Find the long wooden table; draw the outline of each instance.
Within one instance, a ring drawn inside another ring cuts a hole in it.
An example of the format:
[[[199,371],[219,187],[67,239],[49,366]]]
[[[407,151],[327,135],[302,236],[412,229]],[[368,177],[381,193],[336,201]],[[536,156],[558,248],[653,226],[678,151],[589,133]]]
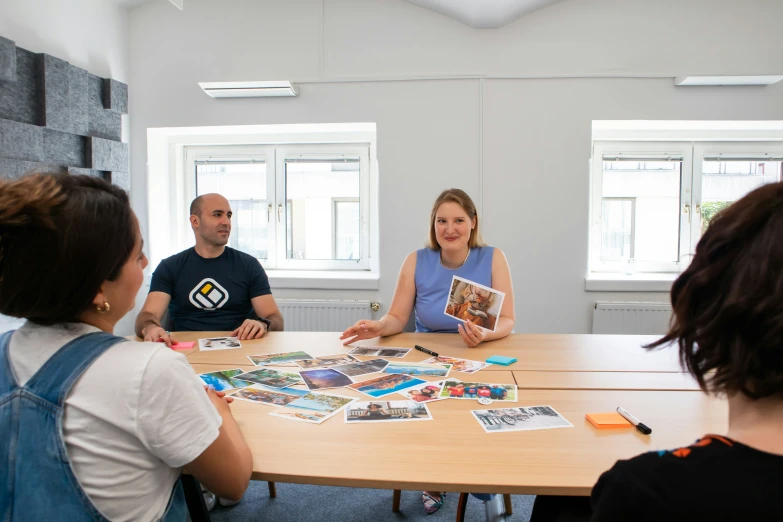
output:
[[[641,346],[656,340],[655,336],[514,334],[504,339],[481,344],[476,348],[467,348],[457,334],[426,334],[404,333],[386,338],[360,342],[348,347],[343,346],[338,332],[269,332],[261,339],[242,342],[243,348],[234,350],[201,352],[196,350],[185,352],[192,363],[248,364],[247,355],[303,350],[315,356],[336,353],[346,353],[355,346],[374,345],[413,348],[416,343],[442,355],[482,361],[493,355],[515,356],[519,361],[509,366],[492,365],[484,371],[516,371],[601,372],[682,372],[676,351],[671,348],[653,351],[644,350]],[[226,332],[189,332],[172,334],[176,340],[191,341],[200,338],[226,335]],[[431,356],[413,349],[406,357],[405,361],[421,361]]]
[[[486,407],[473,400],[447,400],[428,403],[434,420],[418,422],[346,424],[342,413],[318,425],[270,416],[273,407],[236,400],[231,406],[254,456],[253,478],[259,480],[360,487],[523,494],[588,495],[597,478],[618,460],[653,450],[673,448],[689,444],[705,433],[724,433],[727,428],[727,402],[696,393],[678,367],[675,349],[649,353],[639,347],[654,338],[616,336],[516,335],[472,349],[462,346],[459,337],[434,334],[401,334],[373,345],[411,347],[418,343],[442,354],[482,360],[492,354],[513,355],[520,360],[510,367],[494,366],[472,375],[452,371],[451,376],[467,381],[520,384],[519,402],[502,404],[509,407],[551,405],[573,424],[574,428],[486,434],[469,411],[501,407],[497,402]],[[303,350],[313,355],[349,352],[339,341],[339,334],[274,332],[234,350],[188,353],[188,358],[197,373],[237,367],[252,369],[247,355]],[[654,430],[650,437],[631,429],[597,430],[585,420],[585,413],[614,411],[617,406],[626,408]],[[192,340],[217,333],[173,334],[176,340]],[[417,361],[428,357],[414,349],[403,361]],[[347,389],[335,389],[334,393],[372,399]],[[403,399],[398,394],[373,401]],[[602,386],[602,379],[614,379]]]

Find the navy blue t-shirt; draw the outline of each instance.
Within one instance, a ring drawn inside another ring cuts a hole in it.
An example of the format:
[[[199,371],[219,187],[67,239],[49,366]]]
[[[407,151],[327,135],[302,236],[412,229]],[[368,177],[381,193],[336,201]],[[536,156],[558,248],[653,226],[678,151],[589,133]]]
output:
[[[240,326],[253,309],[251,299],[271,294],[268,277],[257,259],[245,253],[227,247],[219,257],[208,259],[200,256],[191,248],[163,260],[158,266],[152,276],[150,292],[162,292],[171,296],[169,311],[172,331],[231,331]]]

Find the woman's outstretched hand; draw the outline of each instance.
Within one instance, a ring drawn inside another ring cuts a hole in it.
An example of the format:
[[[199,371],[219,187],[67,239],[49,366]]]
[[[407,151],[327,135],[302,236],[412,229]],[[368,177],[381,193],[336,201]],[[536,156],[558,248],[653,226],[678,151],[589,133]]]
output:
[[[356,341],[373,338],[380,336],[383,331],[384,325],[379,321],[374,321],[360,320],[354,325],[345,330],[339,340],[345,340],[344,345],[348,345]]]

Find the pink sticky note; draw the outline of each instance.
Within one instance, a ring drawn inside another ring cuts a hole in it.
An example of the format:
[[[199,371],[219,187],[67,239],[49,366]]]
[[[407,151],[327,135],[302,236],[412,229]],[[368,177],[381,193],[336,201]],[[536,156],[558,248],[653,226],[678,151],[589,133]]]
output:
[[[176,342],[172,344],[170,348],[176,350],[182,350],[191,349],[195,346],[195,342]],[[165,342],[161,339],[159,339],[155,342]]]

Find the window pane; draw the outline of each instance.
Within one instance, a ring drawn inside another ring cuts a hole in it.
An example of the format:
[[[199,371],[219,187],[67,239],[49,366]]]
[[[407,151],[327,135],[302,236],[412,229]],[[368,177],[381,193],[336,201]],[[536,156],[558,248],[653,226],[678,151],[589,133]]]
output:
[[[286,220],[291,223],[286,239],[288,259],[323,260],[346,259],[359,259],[361,250],[360,241],[360,163],[358,157],[345,160],[285,160]],[[354,203],[356,208],[339,206],[341,202]]]
[[[196,192],[198,196],[209,193],[219,193],[228,199],[234,213],[228,246],[247,253],[259,259],[267,260],[267,223],[268,201],[266,191],[266,166],[265,162],[243,163],[228,163],[211,162],[196,164]]]
[[[751,191],[765,184],[781,181],[781,172],[783,168],[783,162],[779,161],[746,160],[742,161],[722,161],[704,160],[703,165],[701,215],[702,222],[701,233],[705,231],[714,215]]]
[[[633,224],[632,242],[628,246],[628,255],[641,262],[676,262],[679,258],[679,244],[680,192],[682,161],[603,161],[602,198],[633,200],[631,220]],[[602,204],[602,238],[601,253],[611,259],[624,259],[618,253],[625,255],[625,228],[631,225],[619,224],[626,216],[628,204],[610,203],[608,207]],[[622,236],[623,248],[618,247]],[[606,207],[608,214],[603,214]]]
[[[335,201],[335,259],[360,259],[360,206],[358,201]]]
[[[633,221],[634,201],[630,199],[611,199],[603,198],[602,203],[602,229],[601,260],[606,261],[626,261],[634,257],[632,241],[633,233]]]

